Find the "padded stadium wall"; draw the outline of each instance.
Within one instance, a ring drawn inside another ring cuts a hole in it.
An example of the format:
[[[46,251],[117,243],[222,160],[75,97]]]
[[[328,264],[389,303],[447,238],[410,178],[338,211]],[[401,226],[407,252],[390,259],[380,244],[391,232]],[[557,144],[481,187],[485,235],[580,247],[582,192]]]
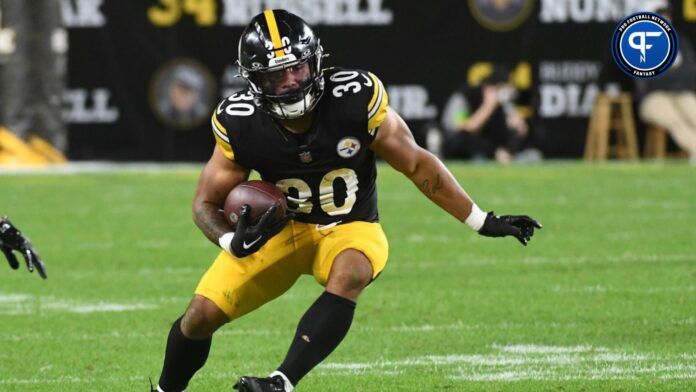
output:
[[[443,0],[430,2],[387,0],[203,0],[197,2],[149,0],[61,0],[61,14],[70,38],[68,88],[63,97],[63,115],[70,130],[69,156],[73,159],[203,161],[209,157],[214,142],[209,129],[209,116],[217,101],[243,86],[235,67],[237,40],[248,19],[267,8],[286,8],[304,17],[316,30],[329,57],[326,64],[371,70],[384,81],[390,96],[390,103],[408,122],[420,143],[425,142],[424,129],[439,125],[441,110],[456,87],[475,85],[492,63],[504,63],[514,70],[513,80],[520,92],[517,103],[528,118],[533,137],[547,158],[578,158],[582,155],[589,113],[597,93],[611,89],[631,89],[631,83],[616,68],[611,59],[609,41],[614,28],[624,16],[642,9],[655,0],[515,0],[491,2],[486,0]],[[696,37],[696,0],[675,1],[675,27],[686,37]],[[184,82],[196,95],[195,105],[180,98],[172,104],[172,85]]]

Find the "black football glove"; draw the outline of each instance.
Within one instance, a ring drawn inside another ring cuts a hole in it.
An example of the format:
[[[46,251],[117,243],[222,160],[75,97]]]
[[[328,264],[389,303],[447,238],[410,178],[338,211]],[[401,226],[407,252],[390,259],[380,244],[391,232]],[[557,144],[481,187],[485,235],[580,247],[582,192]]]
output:
[[[479,231],[479,234],[490,237],[502,237],[510,235],[514,236],[522,244],[526,246],[531,239],[534,233],[534,228],[542,229],[542,225],[534,219],[525,215],[519,216],[509,215],[497,216],[491,210],[487,215],[483,225]]]
[[[0,249],[7,259],[11,268],[15,269],[19,269],[19,263],[13,252],[16,251],[22,254],[26,262],[29,271],[32,272],[36,269],[41,277],[45,279],[47,278],[45,266],[39,256],[33,248],[30,241],[11,223],[7,217],[3,217],[0,221]]]
[[[287,223],[295,217],[294,213],[290,212],[281,219],[275,222],[270,222],[278,207],[274,205],[267,210],[260,219],[257,224],[252,226],[250,222],[251,207],[245,203],[241,209],[234,236],[231,242],[230,247],[234,255],[239,258],[245,257],[257,251],[271,238],[283,230]]]

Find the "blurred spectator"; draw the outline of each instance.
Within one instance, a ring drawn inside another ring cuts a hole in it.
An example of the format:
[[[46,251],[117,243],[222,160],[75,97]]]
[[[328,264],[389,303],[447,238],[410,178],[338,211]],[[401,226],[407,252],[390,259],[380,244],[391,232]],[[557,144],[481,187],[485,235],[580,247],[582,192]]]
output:
[[[517,92],[509,81],[510,70],[503,66],[496,65],[489,76],[484,79],[478,87],[470,88],[463,86],[451,96],[443,111],[442,124],[444,132],[444,142],[443,153],[446,158],[463,158],[476,160],[493,158],[500,163],[511,163],[521,150],[528,131],[527,123],[518,112],[514,103]],[[529,160],[532,156],[537,161],[540,157],[540,153],[530,150],[517,156],[521,159]]]
[[[160,111],[172,123],[185,125],[197,122],[203,117],[207,116],[208,110],[201,96],[205,88],[205,81],[203,76],[190,67],[180,65],[174,70],[167,94],[160,98]]]
[[[639,109],[639,116],[644,122],[661,126],[666,128],[678,146],[689,153],[691,163],[696,164],[696,94],[694,90],[696,86],[696,54],[691,44],[684,35],[678,35],[680,45],[678,55],[670,69],[657,78],[636,80],[636,96],[640,100]],[[672,20],[671,9],[667,1],[658,3],[653,10],[667,19]]]

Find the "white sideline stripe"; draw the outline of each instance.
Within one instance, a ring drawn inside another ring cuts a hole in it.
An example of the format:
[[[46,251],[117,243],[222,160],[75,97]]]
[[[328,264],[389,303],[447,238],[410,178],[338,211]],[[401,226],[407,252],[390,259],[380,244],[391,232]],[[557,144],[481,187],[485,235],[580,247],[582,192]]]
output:
[[[198,174],[204,164],[180,163],[132,162],[128,163],[104,161],[81,161],[43,167],[24,167],[14,168],[0,167],[0,176],[5,175],[30,175],[34,174],[49,175],[69,175],[81,173],[106,173],[121,172],[154,173],[169,172],[173,173]]]

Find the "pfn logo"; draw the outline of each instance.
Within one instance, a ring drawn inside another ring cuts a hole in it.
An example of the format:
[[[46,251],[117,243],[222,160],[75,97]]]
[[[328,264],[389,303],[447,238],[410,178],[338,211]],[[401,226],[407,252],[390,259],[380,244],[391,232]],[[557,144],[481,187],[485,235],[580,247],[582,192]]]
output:
[[[678,48],[678,40],[675,30],[667,20],[654,13],[643,12],[631,15],[619,23],[613,35],[611,48],[613,57],[616,63],[622,71],[633,77],[640,78],[648,78],[657,76],[666,71],[675,60]]]
[[[662,32],[648,31],[650,32],[644,32],[639,32],[631,33],[628,39],[629,44],[631,48],[639,50],[641,53],[640,62],[642,63],[646,62],[646,50],[651,48],[654,46],[651,44],[646,44],[646,37],[657,37],[662,36]],[[639,38],[639,43],[634,42],[636,38]]]

